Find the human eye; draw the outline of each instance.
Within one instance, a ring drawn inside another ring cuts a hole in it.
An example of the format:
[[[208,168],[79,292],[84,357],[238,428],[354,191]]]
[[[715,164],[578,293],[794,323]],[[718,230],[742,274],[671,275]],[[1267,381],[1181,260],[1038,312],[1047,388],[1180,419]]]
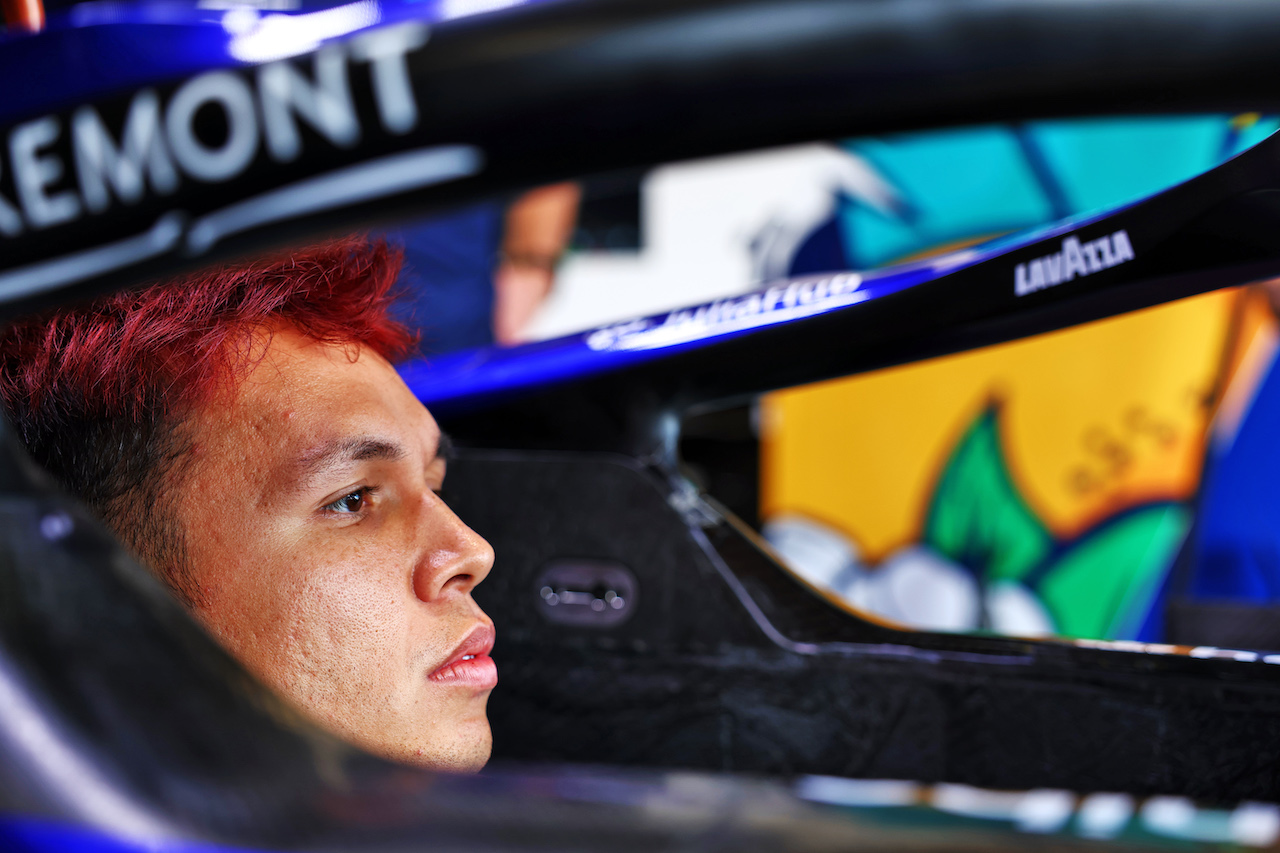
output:
[[[324,512],[340,515],[357,515],[367,509],[369,501],[375,490],[373,487],[364,486],[347,493],[322,508]]]

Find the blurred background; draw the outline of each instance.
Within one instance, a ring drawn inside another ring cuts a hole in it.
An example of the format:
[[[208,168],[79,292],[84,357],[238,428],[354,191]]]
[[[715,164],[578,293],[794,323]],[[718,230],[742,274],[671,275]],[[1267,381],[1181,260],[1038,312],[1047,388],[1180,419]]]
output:
[[[1280,648],[1280,501],[1271,485],[1280,473],[1280,453],[1268,437],[1280,424],[1280,378],[1272,379],[1276,337],[1275,303],[1263,287],[1225,290],[1033,339],[764,396],[753,405],[701,415],[685,422],[681,449],[686,474],[763,534],[796,572],[859,608],[919,629]],[[387,232],[407,251],[405,317],[422,329],[429,356],[471,346],[541,340],[751,290],[788,275],[875,268],[951,251],[1130,202],[1194,176],[1256,143],[1280,126],[1275,117],[1251,115],[1057,121],[826,142],[687,163],[539,189],[504,205],[493,204]]]

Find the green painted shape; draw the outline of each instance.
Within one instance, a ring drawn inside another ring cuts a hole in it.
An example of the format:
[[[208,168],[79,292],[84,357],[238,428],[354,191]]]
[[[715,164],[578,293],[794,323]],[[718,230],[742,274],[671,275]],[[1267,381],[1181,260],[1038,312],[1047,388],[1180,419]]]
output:
[[[1177,504],[1160,504],[1143,508],[1092,530],[1061,555],[1047,570],[1035,591],[1051,614],[1058,632],[1070,636],[1104,639],[1130,639],[1135,636],[1187,531],[1191,515],[1185,507]]]
[[[1046,558],[1052,547],[1052,537],[1023,499],[1013,482],[1004,459],[1000,441],[997,408],[991,407],[977,418],[953,451],[935,490],[924,528],[923,541],[942,554],[974,571],[987,583],[1002,580],[1021,580]]]

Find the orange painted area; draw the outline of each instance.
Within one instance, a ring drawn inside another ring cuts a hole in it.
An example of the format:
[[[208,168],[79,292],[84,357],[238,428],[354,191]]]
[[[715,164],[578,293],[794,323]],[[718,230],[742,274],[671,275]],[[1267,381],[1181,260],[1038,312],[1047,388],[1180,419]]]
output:
[[[917,539],[936,480],[960,436],[986,406],[999,401],[1004,452],[1017,489],[1058,539],[1070,539],[1111,514],[1142,501],[1190,496],[1199,480],[1207,424],[1225,371],[1241,362],[1230,336],[1239,290],[1213,293],[1047,335],[977,351],[772,394],[763,401],[762,512],[765,517],[796,511],[841,529],[863,548],[863,559],[872,562]]]
[[[1232,436],[1240,426],[1256,391],[1273,361],[1278,342],[1276,317],[1262,288],[1250,288],[1241,291],[1236,310],[1234,341],[1223,378],[1223,392],[1215,413],[1212,429],[1220,437]]]

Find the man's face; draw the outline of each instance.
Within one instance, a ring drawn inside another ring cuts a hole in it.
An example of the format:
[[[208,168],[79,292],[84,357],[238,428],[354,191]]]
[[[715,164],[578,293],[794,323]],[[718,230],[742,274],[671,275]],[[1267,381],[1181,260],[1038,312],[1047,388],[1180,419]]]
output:
[[[471,590],[488,574],[494,560],[491,546],[459,520],[438,496],[446,472],[437,424],[384,359],[367,349],[319,344],[288,328],[276,331],[261,362],[233,392],[197,412],[192,420],[192,462],[179,488],[178,519],[186,534],[187,564],[199,589],[197,615],[215,636],[256,675],[337,735],[384,757],[459,771],[478,770],[488,758],[492,739],[484,709],[497,676],[490,656],[493,626],[471,597]]]

